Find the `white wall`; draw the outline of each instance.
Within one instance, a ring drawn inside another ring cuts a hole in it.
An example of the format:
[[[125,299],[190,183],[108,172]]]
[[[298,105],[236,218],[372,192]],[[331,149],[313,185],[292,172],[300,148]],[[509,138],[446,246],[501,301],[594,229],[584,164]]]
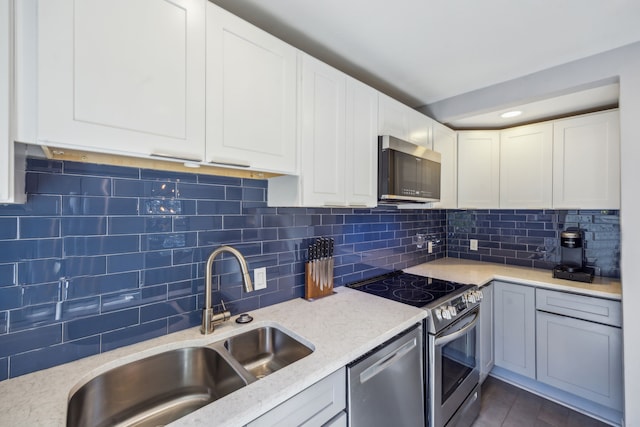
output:
[[[585,88],[604,83],[620,81],[621,144],[622,159],[621,164],[622,189],[621,194],[621,267],[623,298],[624,371],[625,381],[625,425],[629,427],[640,426],[640,309],[635,307],[635,302],[640,300],[640,192],[637,187],[640,182],[640,42],[627,46],[490,87],[438,102],[420,109],[440,121],[445,122],[452,119],[566,93],[576,88]]]

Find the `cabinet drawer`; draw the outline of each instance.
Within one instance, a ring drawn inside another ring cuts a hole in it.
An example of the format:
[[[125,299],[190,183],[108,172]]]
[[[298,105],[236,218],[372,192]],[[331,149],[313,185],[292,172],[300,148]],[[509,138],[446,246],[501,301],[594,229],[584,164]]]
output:
[[[314,426],[321,426],[329,421],[341,411],[346,408],[346,370],[342,368],[296,395],[248,424],[247,426],[252,427],[292,425],[309,427]]]
[[[614,326],[621,327],[621,302],[617,301],[599,298],[541,289],[536,289],[536,308],[543,311],[560,314],[572,317]]]

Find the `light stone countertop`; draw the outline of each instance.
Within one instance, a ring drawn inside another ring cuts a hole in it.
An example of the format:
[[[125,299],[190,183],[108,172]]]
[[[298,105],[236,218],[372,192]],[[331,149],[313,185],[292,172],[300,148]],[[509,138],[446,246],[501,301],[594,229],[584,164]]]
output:
[[[244,326],[234,323],[235,317],[219,326],[212,335],[201,335],[198,328],[193,328],[44,370],[0,382],[0,426],[65,426],[67,398],[82,385],[98,374],[123,364],[165,351],[184,347],[205,345],[222,340],[236,333],[262,326],[279,326],[296,338],[314,347],[314,353],[278,371],[224,397],[172,423],[171,426],[242,426],[416,323],[420,322],[427,314],[423,310],[340,286],[335,294],[312,302],[296,299],[251,312],[254,321]]]
[[[494,280],[500,280],[519,283],[543,288],[617,300],[621,300],[621,280],[599,277],[595,277],[593,283],[587,283],[553,278],[550,270],[528,268],[454,258],[443,258],[435,261],[425,263],[403,270],[409,273],[462,283],[483,286]]]

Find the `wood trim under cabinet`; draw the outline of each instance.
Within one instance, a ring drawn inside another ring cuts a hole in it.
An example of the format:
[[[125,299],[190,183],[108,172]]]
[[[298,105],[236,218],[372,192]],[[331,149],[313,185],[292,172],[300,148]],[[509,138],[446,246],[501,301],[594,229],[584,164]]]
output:
[[[280,174],[266,172],[241,170],[197,163],[193,163],[201,167],[188,167],[183,163],[165,160],[133,157],[61,148],[42,146],[41,147],[46,157],[51,160],[58,160],[100,164],[114,166],[131,167],[178,172],[195,173],[199,174],[254,179],[265,179],[280,176]]]

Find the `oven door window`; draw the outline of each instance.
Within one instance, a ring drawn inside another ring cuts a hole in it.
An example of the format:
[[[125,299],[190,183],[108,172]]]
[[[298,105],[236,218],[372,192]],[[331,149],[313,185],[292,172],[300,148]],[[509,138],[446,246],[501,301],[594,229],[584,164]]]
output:
[[[474,327],[462,336],[448,343],[441,348],[442,377],[442,394],[441,401],[444,402],[455,392],[458,387],[476,367],[476,332]]]

